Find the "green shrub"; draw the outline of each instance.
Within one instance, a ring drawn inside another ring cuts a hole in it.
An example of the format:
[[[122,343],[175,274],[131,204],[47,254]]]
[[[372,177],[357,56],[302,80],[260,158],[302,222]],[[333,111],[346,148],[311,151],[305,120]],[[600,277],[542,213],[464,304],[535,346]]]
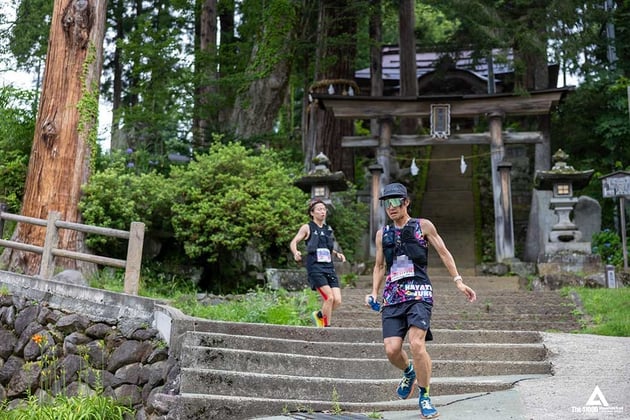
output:
[[[108,227],[123,230],[128,230],[132,222],[143,222],[145,226],[145,235],[162,237],[169,236],[168,232],[172,230],[170,223],[171,206],[174,196],[171,182],[164,176],[156,172],[143,173],[137,174],[133,168],[126,167],[125,161],[122,158],[112,161],[111,166],[92,175],[89,183],[83,187],[83,195],[79,205],[85,224]],[[88,235],[86,242],[97,254],[122,258],[126,255],[127,241],[100,235]]]
[[[132,221],[145,223],[145,243],[160,243],[159,254],[153,260],[143,259],[143,288],[168,282],[167,278],[180,278],[196,268],[202,271],[200,288],[222,293],[247,291],[258,284],[254,270],[245,264],[244,254],[251,251],[260,254],[262,267],[286,267],[291,264],[289,243],[301,225],[310,219],[306,211],[309,195],[293,185],[296,175],[301,173],[300,164],[288,162],[285,155],[264,147],[254,150],[237,143],[222,144],[217,140],[206,154],[197,155],[189,164],[166,168],[157,162],[154,166],[145,154],[117,152],[100,161],[106,167],[93,174],[88,185],[84,185],[80,208],[85,224],[128,230]],[[355,251],[363,239],[369,218],[368,206],[356,201],[356,191],[352,188],[345,192],[333,194],[334,207],[329,216],[337,238],[348,259],[352,260]],[[86,241],[95,254],[125,259],[128,241],[99,235],[88,235]],[[103,280],[105,287],[119,287],[116,281]],[[149,264],[153,267],[149,273],[144,269]]]
[[[621,267],[623,263],[623,253],[621,240],[618,234],[608,229],[606,229],[594,234],[592,238],[592,252],[600,256],[603,264],[612,264],[617,267]]]
[[[327,217],[327,222],[334,230],[336,238],[348,261],[353,261],[355,252],[359,247],[363,240],[369,224],[369,208],[367,204],[357,201],[356,196],[356,190],[350,187],[347,191],[334,193],[332,200],[334,206],[329,213]],[[299,228],[296,226],[295,231]]]
[[[187,257],[207,262],[212,268],[211,272],[214,280],[224,282],[229,278],[233,278],[244,271],[241,255],[249,247],[263,255],[263,263],[268,266],[276,266],[285,262],[289,243],[298,227],[297,223],[304,221],[308,196],[292,184],[291,174],[296,172],[296,168],[281,160],[274,151],[262,147],[257,153],[237,143],[222,144],[214,143],[206,155],[200,155],[186,167],[174,167],[170,175],[176,192],[176,199],[172,207],[173,215],[172,221],[175,237],[183,246]]]

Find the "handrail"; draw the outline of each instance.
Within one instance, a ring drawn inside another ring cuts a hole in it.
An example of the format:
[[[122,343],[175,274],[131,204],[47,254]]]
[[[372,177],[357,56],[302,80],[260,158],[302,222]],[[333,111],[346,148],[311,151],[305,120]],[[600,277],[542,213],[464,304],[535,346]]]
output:
[[[8,213],[4,210],[8,207],[4,203],[0,203],[0,247],[4,247],[38,254],[42,256],[40,266],[39,276],[46,280],[52,278],[54,271],[54,257],[61,257],[84,261],[114,267],[125,268],[124,292],[133,295],[138,294],[145,226],[142,222],[132,222],[129,231],[88,225],[60,220],[61,214],[56,211],[49,212],[47,220]],[[128,240],[127,256],[125,260],[66,250],[58,248],[59,229],[67,229],[87,233],[119,238]],[[4,228],[4,219],[21,223],[26,223],[46,227],[44,246],[38,246],[2,239]]]

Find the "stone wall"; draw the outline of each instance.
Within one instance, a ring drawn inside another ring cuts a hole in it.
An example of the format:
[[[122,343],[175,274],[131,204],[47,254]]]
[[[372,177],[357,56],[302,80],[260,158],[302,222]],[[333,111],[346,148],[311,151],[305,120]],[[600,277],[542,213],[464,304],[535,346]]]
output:
[[[117,320],[90,320],[88,316],[52,308],[45,302],[18,296],[0,290],[0,401],[9,401],[9,407],[14,407],[31,394],[42,399],[62,393],[68,396],[93,394],[99,392],[132,406],[136,411],[136,419],[167,419],[170,407],[169,401],[176,400],[179,365],[173,357],[169,357],[168,345],[145,319],[124,317]]]

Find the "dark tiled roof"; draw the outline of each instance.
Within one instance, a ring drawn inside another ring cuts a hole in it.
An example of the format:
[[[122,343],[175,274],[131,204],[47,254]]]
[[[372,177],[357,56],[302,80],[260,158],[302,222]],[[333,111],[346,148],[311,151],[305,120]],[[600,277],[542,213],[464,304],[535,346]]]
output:
[[[428,73],[437,69],[441,62],[449,58],[452,62],[454,68],[468,71],[480,78],[487,79],[488,75],[488,65],[486,57],[478,58],[474,56],[473,51],[459,51],[457,52],[416,52],[416,60],[417,68],[416,73],[418,78]],[[397,46],[382,47],[383,80],[388,81],[396,81],[400,80],[400,61],[399,50]],[[512,67],[513,55],[511,50],[507,51],[497,49],[493,51],[494,62],[493,67],[495,77],[512,73],[513,69]],[[370,79],[370,67],[355,71],[355,79]]]

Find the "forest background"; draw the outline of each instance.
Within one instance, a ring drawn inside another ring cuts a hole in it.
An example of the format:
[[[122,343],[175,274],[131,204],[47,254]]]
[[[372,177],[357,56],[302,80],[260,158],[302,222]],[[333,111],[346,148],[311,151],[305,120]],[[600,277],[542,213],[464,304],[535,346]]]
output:
[[[340,149],[341,136],[370,131],[368,125],[349,122],[322,123],[308,132],[309,90],[319,80],[353,78],[355,70],[372,66],[383,45],[413,45],[413,49],[446,52],[472,49],[481,58],[494,49],[512,49],[516,82],[523,93],[536,88],[536,76],[550,63],[559,63],[562,74],[578,78],[581,83],[552,116],[552,151],[560,147],[570,155],[573,167],[597,171],[585,193],[601,201],[605,228],[616,231],[614,202],[602,198],[599,176],[628,168],[630,125],[627,93],[630,68],[630,1],[449,0],[445,1],[373,0],[199,0],[112,1],[86,0],[2,0],[13,12],[0,14],[2,69],[37,74],[34,89],[21,89],[8,82],[0,90],[0,201],[8,204],[8,211],[46,219],[48,210],[62,211],[62,219],[127,230],[131,221],[143,221],[147,227],[143,278],[196,278],[202,288],[217,291],[245,290],[257,281],[255,273],[264,266],[291,266],[287,243],[307,217],[304,210],[308,195],[292,185],[294,180],[310,169],[312,157],[321,150],[330,157],[333,171],[342,170],[353,184],[349,192],[334,195],[337,204],[329,220],[350,259],[362,240],[367,220],[367,208],[355,199],[355,192],[365,187],[365,170],[372,157]],[[65,249],[90,250],[103,255],[124,256],[126,245],[93,237],[65,234],[61,241]],[[3,265],[31,275],[38,265],[38,256],[5,250]],[[112,104],[109,139],[97,139],[98,97]],[[35,245],[44,238],[41,230],[5,229],[4,234]],[[55,119],[64,114],[63,125]]]

